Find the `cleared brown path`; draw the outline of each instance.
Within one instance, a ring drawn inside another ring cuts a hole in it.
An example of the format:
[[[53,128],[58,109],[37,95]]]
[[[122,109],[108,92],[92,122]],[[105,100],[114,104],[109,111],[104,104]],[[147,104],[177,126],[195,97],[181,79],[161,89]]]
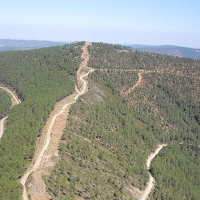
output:
[[[142,77],[140,71],[138,74],[139,78],[137,82],[134,86],[130,88],[124,93],[126,96],[130,94],[130,92],[132,92],[135,88],[136,87],[140,85],[142,81]]]
[[[146,200],[148,196],[152,190],[155,184],[155,180],[153,176],[149,173],[150,179],[146,188],[144,191],[143,195],[141,196],[140,200]],[[151,153],[148,158],[146,162],[147,168],[149,170],[151,162],[160,151],[165,145],[166,147],[166,144],[162,144],[160,145],[159,145],[157,149],[156,148],[155,152]]]
[[[89,55],[87,50],[87,46],[91,43],[85,43],[85,46],[81,49],[83,49],[83,52],[81,57],[83,60],[80,65],[80,67],[78,71],[77,72],[77,78],[79,89],[76,87],[75,91],[71,96],[70,101],[65,104],[62,107],[59,111],[52,111],[53,113],[55,112],[55,114],[47,121],[48,127],[46,127],[47,130],[45,140],[42,146],[40,147],[39,152],[33,161],[31,165],[25,173],[20,180],[20,181],[23,186],[23,197],[21,197],[25,200],[30,199],[28,197],[27,190],[25,185],[28,177],[31,173],[38,169],[42,161],[43,157],[44,154],[48,147],[52,137],[53,136],[52,131],[53,127],[58,121],[59,116],[63,114],[67,115],[68,113],[68,107],[73,104],[75,103],[79,96],[85,93],[87,89],[87,82],[84,78],[88,76],[89,73],[93,71],[93,70],[88,68],[87,65],[89,59]],[[39,199],[46,199],[46,197],[42,197]],[[86,70],[83,69],[87,68],[86,69]]]

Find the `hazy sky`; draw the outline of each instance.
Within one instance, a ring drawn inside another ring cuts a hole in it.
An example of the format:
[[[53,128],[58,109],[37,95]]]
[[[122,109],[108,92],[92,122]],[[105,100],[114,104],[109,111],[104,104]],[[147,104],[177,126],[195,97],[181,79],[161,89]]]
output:
[[[196,48],[200,48],[200,0],[0,0],[1,9],[0,14],[0,39],[32,39],[41,40],[64,41],[93,41],[113,43],[161,45],[162,44],[171,44]]]

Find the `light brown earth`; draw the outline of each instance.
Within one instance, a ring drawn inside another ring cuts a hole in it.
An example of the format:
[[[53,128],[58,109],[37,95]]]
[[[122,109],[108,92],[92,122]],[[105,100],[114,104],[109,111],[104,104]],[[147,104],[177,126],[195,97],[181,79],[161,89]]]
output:
[[[23,191],[23,195],[22,199],[25,200],[29,199],[36,200],[43,200],[52,199],[46,191],[45,184],[44,180],[42,179],[42,175],[49,175],[50,170],[53,168],[58,160],[58,148],[59,144],[63,131],[65,128],[67,123],[68,113],[71,105],[76,102],[77,98],[81,95],[87,92],[87,81],[83,79],[88,76],[89,73],[94,71],[87,66],[90,57],[87,48],[88,45],[91,45],[91,43],[86,42],[84,47],[82,48],[83,52],[81,58],[83,59],[77,72],[78,90],[76,86],[76,89],[73,94],[56,103],[55,107],[50,114],[40,138],[38,140],[35,155],[32,163],[28,170],[25,173],[20,180],[21,184],[26,186]]]
[[[138,74],[139,78],[137,82],[134,86],[130,88],[124,93],[126,97],[128,94],[129,96],[129,93],[133,91],[135,88],[136,87],[140,85],[142,81],[142,77],[140,71]]]
[[[142,195],[139,199],[141,200],[145,200],[149,197],[148,196],[153,189],[155,185],[155,180],[153,176],[149,173],[149,181],[147,186]],[[156,152],[151,153],[148,158],[146,162],[147,168],[149,170],[151,162],[159,152],[164,146],[168,146],[166,144],[163,144],[159,145],[155,151]]]

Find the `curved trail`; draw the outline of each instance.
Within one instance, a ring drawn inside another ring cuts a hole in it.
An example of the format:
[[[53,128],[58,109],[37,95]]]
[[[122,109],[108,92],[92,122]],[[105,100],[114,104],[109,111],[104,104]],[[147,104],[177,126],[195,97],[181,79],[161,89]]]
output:
[[[132,87],[128,89],[125,93],[126,96],[132,91],[136,88],[134,87],[137,87],[140,83],[141,85],[142,79],[141,72],[138,73],[139,78],[136,84]]]
[[[4,90],[11,95],[14,100],[15,104],[18,104],[22,101],[18,100],[18,99],[13,92],[8,89],[8,88],[0,86],[0,88]]]
[[[139,199],[142,200],[146,200],[148,196],[152,190],[155,183],[155,179],[154,178],[150,173],[149,171],[150,178],[149,182],[141,198]],[[149,170],[151,162],[159,152],[164,146],[168,146],[166,144],[163,144],[159,145],[157,149],[156,149],[154,153],[151,153],[146,162],[147,168]]]
[[[143,192],[143,193],[139,199],[140,200],[146,200],[148,196],[152,190],[154,186],[155,182],[155,180],[153,176],[152,176],[150,172],[149,173],[149,181],[147,186]],[[166,144],[163,144],[159,145],[157,149],[156,148],[155,152],[150,154],[146,162],[147,168],[149,170],[151,162],[163,147],[163,146],[167,146]],[[130,94],[130,92],[132,92],[135,88],[136,87],[140,85],[142,81],[142,75],[140,74],[144,73],[142,72],[149,73],[152,71],[147,71],[145,72],[144,70],[140,70],[140,72],[138,74],[139,78],[137,82],[134,86],[130,88],[124,93],[125,95],[126,96]],[[130,191],[131,191],[128,187],[127,189]]]
[[[51,131],[57,117],[63,113],[68,106],[75,103],[79,96],[85,93],[87,88],[87,83],[84,79],[84,77],[88,76],[88,74],[94,70],[90,69],[87,73],[81,75],[80,73],[82,69],[82,68],[87,67],[87,63],[89,59],[89,56],[87,52],[87,47],[89,44],[90,43],[85,43],[85,45],[83,48],[83,52],[81,58],[83,58],[83,62],[82,60],[79,70],[77,72],[77,77],[78,81],[81,85],[81,89],[79,91],[77,87],[76,86],[75,90],[77,94],[76,95],[74,98],[74,101],[63,105],[62,109],[58,113],[54,115],[48,128],[45,140],[44,146],[42,146],[42,149],[41,149],[39,154],[34,161],[33,165],[30,166],[30,167],[25,173],[20,180],[20,181],[23,186],[23,198],[24,200],[28,200],[28,197],[26,188],[25,184],[29,175],[36,170],[39,166],[42,160],[44,153],[47,149],[51,139]]]
[[[8,116],[5,117],[0,120],[0,139],[2,137],[4,130],[4,122],[7,118]]]
[[[13,100],[13,102],[11,106],[12,108],[15,104],[16,105],[20,103],[20,99],[19,101],[18,99],[13,92],[8,89],[8,88],[1,86],[0,87],[0,88],[4,90],[10,95],[11,95],[11,96]],[[2,137],[4,130],[4,122],[7,118],[8,116],[5,117],[0,120],[0,139]]]

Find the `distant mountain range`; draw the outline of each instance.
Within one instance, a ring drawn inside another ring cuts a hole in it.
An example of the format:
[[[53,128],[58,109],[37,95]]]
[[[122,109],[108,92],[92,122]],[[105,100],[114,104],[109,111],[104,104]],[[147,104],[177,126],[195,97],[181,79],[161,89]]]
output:
[[[71,42],[59,42],[47,41],[41,40],[43,41],[35,40],[18,40],[4,39],[0,39],[0,51],[7,51],[20,50],[24,50],[40,48],[54,46],[62,45],[70,43]]]
[[[189,48],[187,47],[183,47],[171,45],[152,46],[145,45],[136,44],[134,45],[126,45],[132,47],[134,49],[138,49],[136,50],[143,51],[153,53],[165,54],[168,55],[180,57],[184,57],[196,59],[200,59],[200,49]]]

